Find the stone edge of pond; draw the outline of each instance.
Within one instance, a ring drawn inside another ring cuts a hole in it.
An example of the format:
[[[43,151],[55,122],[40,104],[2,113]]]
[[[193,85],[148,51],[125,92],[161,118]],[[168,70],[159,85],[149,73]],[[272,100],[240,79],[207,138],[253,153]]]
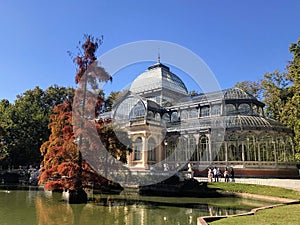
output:
[[[245,198],[249,198],[253,199],[254,198],[260,200],[272,201],[276,202],[280,202],[281,203],[271,205],[263,206],[264,207],[255,208],[248,212],[239,214],[235,214],[226,216],[210,216],[198,217],[197,220],[197,225],[208,225],[208,222],[212,222],[218,220],[226,218],[241,216],[243,216],[254,215],[257,211],[261,210],[268,209],[280,206],[292,204],[299,204],[300,200],[299,200],[284,198],[269,196],[259,195],[255,194],[245,193],[229,192],[221,191],[220,193],[224,195],[225,196],[233,196]]]

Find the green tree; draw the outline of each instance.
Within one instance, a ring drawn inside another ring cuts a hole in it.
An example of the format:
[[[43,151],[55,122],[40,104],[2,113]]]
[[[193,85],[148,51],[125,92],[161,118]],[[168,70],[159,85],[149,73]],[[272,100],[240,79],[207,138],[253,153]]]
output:
[[[32,90],[28,90],[18,96],[13,105],[6,100],[2,100],[0,108],[1,122],[0,126],[1,128],[1,136],[2,138],[0,150],[5,157],[0,158],[2,165],[6,166],[11,165],[11,166],[28,165],[33,164],[38,165],[41,159],[39,149],[42,143],[47,140],[49,133],[48,127],[49,119],[53,106],[62,102],[62,99],[73,96],[74,90],[71,88],[59,87],[56,85],[50,87],[45,91],[38,87],[36,87]]]
[[[121,92],[119,91],[115,92],[111,92],[105,101],[105,111],[111,111],[114,104],[115,102],[116,104],[117,99],[121,96]]]
[[[289,61],[285,71],[281,72],[277,70],[273,72],[264,74],[263,80],[257,81],[249,81],[237,82],[235,86],[261,99],[266,104],[265,111],[265,115],[282,123],[294,131],[294,139],[296,155],[296,159],[300,164],[300,37],[297,42],[291,44],[289,50],[292,55],[292,60]]]
[[[299,163],[300,161],[300,37],[296,43],[292,43],[289,50],[293,55],[292,59],[289,63],[287,67],[287,79],[292,83],[288,88],[288,97],[285,106],[282,111],[281,121],[293,130],[295,135],[294,140],[295,140],[296,154],[296,158]]]
[[[291,43],[289,50],[292,55],[293,55],[292,60],[289,61],[285,71],[281,72],[277,70],[271,73],[264,74],[264,78],[259,82],[250,83],[247,81],[235,84],[236,86],[251,93],[252,90],[262,96],[262,100],[266,105],[265,111],[267,116],[276,120],[284,124],[291,129],[294,133],[294,139],[296,154],[296,158],[299,163],[300,161],[300,92],[300,38],[297,43]]]
[[[250,94],[259,99],[261,98],[261,86],[259,81],[252,81],[246,80],[248,81],[236,82],[234,86],[241,89],[242,90]]]
[[[261,81],[261,87],[262,91],[263,101],[266,105],[266,114],[267,116],[276,120],[281,121],[281,118],[284,106],[285,106],[288,100],[288,99],[291,95],[289,86],[291,85],[289,80],[287,78],[287,74],[283,72],[284,73],[282,73],[277,70],[275,72],[269,73],[264,74],[264,78]]]
[[[60,87],[57,85],[52,85],[45,90],[45,101],[44,99],[46,109],[51,109],[53,109],[54,106],[62,103],[67,99],[73,99],[74,95],[74,89],[70,87]],[[49,117],[51,113],[51,111],[50,110],[49,111]]]
[[[8,139],[10,132],[10,124],[11,126],[10,111],[11,105],[7,99],[3,99],[0,103],[0,113],[1,117],[0,124],[0,161],[2,161],[7,158],[9,154],[9,150]]]
[[[190,96],[196,96],[200,94],[202,94],[194,90],[191,90],[189,93]]]

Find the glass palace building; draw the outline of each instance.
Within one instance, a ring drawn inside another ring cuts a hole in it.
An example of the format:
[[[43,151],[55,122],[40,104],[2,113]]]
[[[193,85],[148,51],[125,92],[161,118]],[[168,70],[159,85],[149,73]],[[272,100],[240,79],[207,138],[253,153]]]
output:
[[[150,67],[133,81],[128,92],[120,98],[114,106],[110,116],[113,117],[114,124],[119,128],[126,131],[132,142],[132,153],[127,156],[127,167],[133,171],[161,171],[187,169],[188,164],[192,165],[195,174],[205,175],[208,167],[219,167],[222,171],[226,167],[234,168],[236,175],[246,177],[295,177],[299,175],[294,158],[293,132],[280,123],[264,116],[264,104],[251,95],[240,89],[234,88],[204,94],[190,95],[184,83],[178,76],[171,72],[170,68],[158,62]]]

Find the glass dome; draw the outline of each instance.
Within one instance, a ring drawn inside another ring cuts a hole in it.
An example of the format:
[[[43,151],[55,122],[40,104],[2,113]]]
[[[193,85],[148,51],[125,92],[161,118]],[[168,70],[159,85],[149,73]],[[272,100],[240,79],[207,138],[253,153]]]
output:
[[[136,78],[131,85],[130,90],[132,92],[137,94],[141,94],[149,92],[158,91],[162,91],[160,90],[166,89],[182,94],[187,95],[188,93],[187,89],[185,85],[181,79],[176,75],[172,73],[168,67],[160,63],[158,63],[154,65],[149,67],[148,70],[143,73]]]

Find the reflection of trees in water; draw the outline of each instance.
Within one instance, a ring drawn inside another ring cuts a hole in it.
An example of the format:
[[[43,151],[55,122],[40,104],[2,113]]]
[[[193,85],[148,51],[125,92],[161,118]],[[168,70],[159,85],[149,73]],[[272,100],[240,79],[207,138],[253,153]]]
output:
[[[244,213],[245,211],[246,210],[242,210],[234,208],[224,208],[212,206],[208,206],[209,215],[212,216],[218,216],[231,215],[235,214]]]
[[[58,225],[56,224],[65,225],[69,225],[74,224],[74,221],[72,209],[70,205],[61,202],[57,202],[57,199],[45,199],[44,197],[38,196],[37,195],[35,202],[36,208],[36,212],[38,225]]]
[[[55,224],[70,225],[81,224],[90,225],[94,224],[127,225],[138,225],[143,224],[147,225],[154,224],[196,224],[197,217],[210,215],[215,216],[233,214],[237,213],[239,211],[235,209],[224,208],[212,206],[205,204],[186,202],[173,198],[173,200],[166,198],[145,198],[138,196],[129,198],[120,196],[103,196],[96,198],[94,202],[86,204],[80,204],[70,205],[60,201],[56,192],[51,200],[39,195],[37,195],[35,201],[38,225],[50,225]]]

